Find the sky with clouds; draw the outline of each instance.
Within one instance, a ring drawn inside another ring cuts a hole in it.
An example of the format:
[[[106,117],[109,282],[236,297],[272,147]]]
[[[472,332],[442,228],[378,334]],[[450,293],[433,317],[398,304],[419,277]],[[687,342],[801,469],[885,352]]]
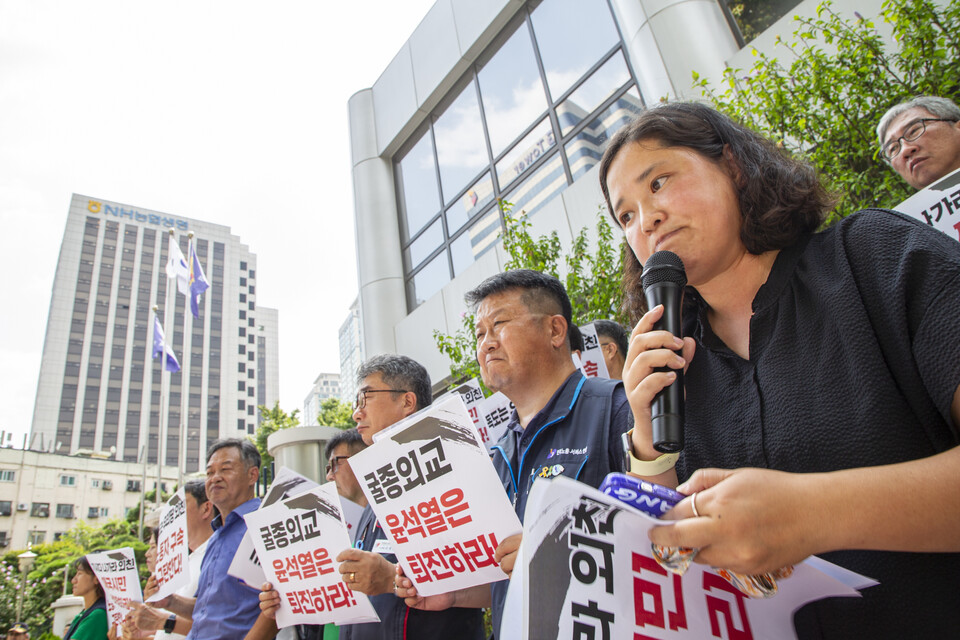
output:
[[[71,195],[75,193],[226,225],[258,256],[257,303],[280,310],[280,406],[289,411],[300,407],[318,372],[339,372],[338,331],[357,292],[347,102],[352,93],[371,86],[429,10],[435,0],[352,0],[348,2],[284,1],[137,2],[106,0],[77,2],[0,0],[0,252],[7,267],[0,283],[0,430],[13,433],[16,447],[30,428],[53,278]]]

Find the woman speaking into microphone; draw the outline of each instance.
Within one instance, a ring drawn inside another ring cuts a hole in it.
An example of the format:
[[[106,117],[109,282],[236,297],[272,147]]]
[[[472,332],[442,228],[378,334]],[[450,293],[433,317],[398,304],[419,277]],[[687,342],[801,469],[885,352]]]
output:
[[[700,548],[696,561],[748,574],[776,570],[813,554],[880,581],[857,598],[831,598],[810,604],[796,613],[795,624],[800,638],[948,637],[960,630],[960,447],[960,242],[894,211],[866,210],[819,230],[831,204],[813,169],[740,124],[701,104],[677,103],[650,108],[611,139],[600,166],[600,183],[610,211],[630,246],[623,275],[625,303],[636,322],[624,368],[624,382],[636,424],[631,439],[633,473],[690,495],[668,515],[676,522],[652,530],[651,539],[658,544]],[[640,284],[642,266],[658,250],[676,253],[685,268],[681,335],[655,329],[664,307],[646,308]],[[650,411],[656,395],[677,380],[677,372],[684,372],[683,449],[679,456],[654,449]]]

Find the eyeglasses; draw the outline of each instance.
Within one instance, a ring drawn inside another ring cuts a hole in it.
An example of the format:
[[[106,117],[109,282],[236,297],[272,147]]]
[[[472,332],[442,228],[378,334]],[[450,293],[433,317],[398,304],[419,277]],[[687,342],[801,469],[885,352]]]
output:
[[[924,134],[927,122],[957,122],[957,119],[941,118],[925,118],[913,122],[904,132],[901,136],[894,140],[889,142],[883,147],[882,152],[883,157],[889,161],[896,157],[900,152],[902,148],[902,141],[911,142],[916,140]]]
[[[332,460],[332,464],[326,464],[326,473],[331,473],[336,474],[341,466],[341,460],[345,460],[350,458],[352,456],[335,456]]]
[[[368,394],[385,392],[396,393],[407,393],[407,390],[381,389],[369,389],[367,390],[360,390],[357,394],[354,405],[354,411],[359,410],[364,408],[366,403],[366,397]]]

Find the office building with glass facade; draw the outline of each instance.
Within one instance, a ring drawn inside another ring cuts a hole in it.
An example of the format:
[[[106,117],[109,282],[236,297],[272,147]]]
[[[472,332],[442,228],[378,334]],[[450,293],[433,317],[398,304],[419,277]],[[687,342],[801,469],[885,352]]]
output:
[[[110,453],[112,459],[130,462],[140,460],[144,449],[151,464],[158,459],[162,359],[152,359],[153,327],[152,306],[160,305],[159,318],[163,321],[169,281],[165,271],[170,227],[184,255],[188,253],[188,232],[193,232],[197,253],[211,287],[200,298],[198,319],[185,309],[186,297],[173,290],[171,322],[166,337],[183,369],[170,375],[163,459],[166,465],[179,465],[181,429],[187,432],[186,471],[203,469],[206,447],[218,438],[244,436],[253,432],[258,420],[257,404],[271,405],[278,399],[277,312],[256,305],[256,255],[224,226],[75,194],[71,202],[54,281],[31,432],[31,448],[66,453],[87,450]]]
[[[691,72],[720,75],[726,61],[741,48],[722,3],[710,0],[438,0],[372,88],[358,92],[349,100],[362,332],[366,354],[401,352],[424,363],[436,383],[448,374],[447,363],[434,344],[433,330],[451,333],[460,327],[464,292],[501,268],[505,260],[499,240],[506,216],[527,216],[536,235],[556,231],[566,247],[581,228],[594,228],[602,201],[595,170],[609,137],[647,104],[684,94],[691,85]],[[497,206],[498,200],[510,203],[505,211]]]

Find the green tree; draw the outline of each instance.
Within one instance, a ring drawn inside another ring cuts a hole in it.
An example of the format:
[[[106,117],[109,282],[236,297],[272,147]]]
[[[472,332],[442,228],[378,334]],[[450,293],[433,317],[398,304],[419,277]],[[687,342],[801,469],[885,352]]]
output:
[[[603,206],[598,206],[595,240],[591,245],[586,228],[582,229],[573,240],[570,249],[565,254],[556,230],[545,236],[533,237],[530,232],[531,226],[524,213],[513,215],[511,203],[501,201],[500,206],[504,214],[505,226],[501,237],[505,251],[510,257],[504,266],[505,270],[528,268],[555,276],[563,282],[571,302],[574,324],[584,324],[598,318],[607,318],[625,322],[621,309],[620,277],[624,243],[614,241],[614,233]],[[465,312],[461,314],[462,325],[451,335],[435,330],[433,335],[438,348],[450,361],[453,385],[481,375],[475,355],[475,319],[472,313]]]
[[[799,4],[800,0],[725,0],[740,29],[745,42],[749,42],[765,30]]]
[[[139,526],[140,510],[140,501],[136,506],[130,509],[127,513],[124,519],[130,523]],[[155,507],[156,503],[156,489],[151,489],[145,492],[144,497],[145,501],[148,506],[147,513]],[[161,490],[161,501],[167,501],[173,493],[168,493]]]
[[[353,413],[353,409],[350,404],[335,397],[325,399],[321,402],[319,414],[317,418],[317,424],[325,426],[330,426],[346,430],[355,427],[356,424],[352,417]]]
[[[784,60],[754,51],[757,60],[748,72],[738,69],[726,70],[719,90],[712,87],[694,72],[694,84],[720,109],[809,160],[839,199],[828,223],[864,207],[894,207],[913,191],[881,158],[875,132],[876,123],[890,106],[921,93],[960,99],[960,3],[953,1],[942,4],[928,0],[885,0],[881,16],[892,28],[892,46],[878,31],[874,23],[855,12],[841,14],[828,0],[819,5],[814,18],[797,17],[793,38],[777,38]]]
[[[100,527],[91,527],[81,521],[57,541],[34,546],[31,550],[38,555],[32,569],[28,574],[23,594],[23,619],[30,627],[33,634],[39,636],[42,631],[49,630],[53,617],[50,605],[63,594],[64,580],[64,568],[83,555],[93,551],[130,547],[134,549],[142,583],[147,579],[145,556],[147,545],[136,537],[136,525],[120,520],[112,520]],[[15,622],[17,595],[21,587],[21,574],[18,567],[18,557],[24,550],[11,550],[0,557],[0,628],[7,629]],[[61,629],[52,632],[60,633]]]
[[[294,409],[289,415],[279,407],[279,401],[277,401],[272,409],[268,408],[263,404],[258,407],[261,419],[255,434],[249,438],[257,447],[261,456],[261,470],[269,468],[273,460],[267,449],[267,440],[270,435],[280,430],[299,426],[299,409]]]

